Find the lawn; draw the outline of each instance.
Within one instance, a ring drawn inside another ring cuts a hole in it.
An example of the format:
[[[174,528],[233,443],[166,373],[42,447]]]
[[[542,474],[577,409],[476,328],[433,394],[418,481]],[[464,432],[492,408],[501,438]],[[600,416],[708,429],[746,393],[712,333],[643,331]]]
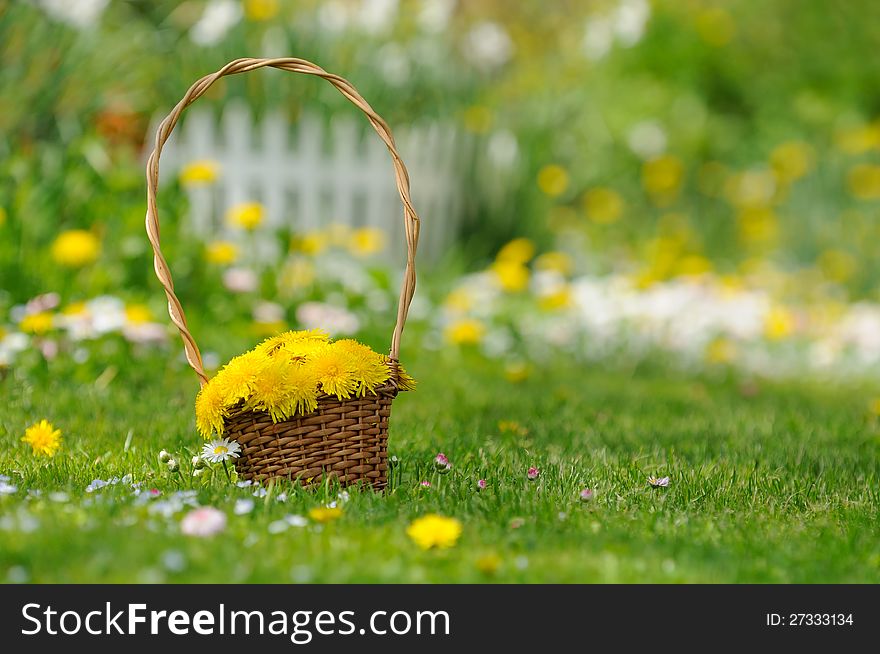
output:
[[[880,582],[878,425],[865,409],[874,389],[822,385],[754,383],[727,377],[697,379],[651,366],[625,371],[560,363],[517,384],[506,381],[496,365],[473,356],[447,357],[435,362],[428,353],[413,358],[410,368],[420,381],[419,391],[399,396],[392,417],[390,452],[399,459],[387,494],[351,491],[348,501],[337,500],[338,489],[302,490],[278,483],[266,491],[231,484],[220,467],[209,476],[192,478],[190,459],[201,445],[193,425],[194,378],[174,368],[163,373],[160,363],[88,380],[10,372],[0,386],[6,401],[0,409],[0,471],[17,490],[0,496],[0,580],[48,582]],[[460,519],[464,530],[455,548],[421,551],[406,534],[408,523],[427,512]],[[217,507],[229,517],[226,530],[210,539],[182,535],[179,520],[195,503]],[[36,459],[20,440],[26,426],[46,417],[64,432],[64,447],[51,459]],[[335,499],[343,509],[340,519],[321,525],[294,518]],[[171,474],[156,458],[163,447],[181,462],[180,474]],[[454,465],[444,476],[433,471],[433,457],[442,450]],[[127,476],[132,478],[88,492],[92,480]],[[648,476],[670,476],[668,488],[651,488]],[[595,490],[591,502],[578,500],[584,487]],[[525,478],[530,465],[541,469],[537,481]],[[477,479],[487,479],[487,489],[478,492]]]

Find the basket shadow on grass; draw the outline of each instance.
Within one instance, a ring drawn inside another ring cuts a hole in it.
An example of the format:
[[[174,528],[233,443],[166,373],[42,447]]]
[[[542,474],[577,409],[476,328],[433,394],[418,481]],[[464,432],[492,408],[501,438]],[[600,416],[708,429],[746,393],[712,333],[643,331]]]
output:
[[[193,479],[189,459],[200,446],[192,426],[192,388],[181,382],[171,385],[120,383],[103,390],[48,380],[36,382],[16,378],[22,389],[0,411],[0,469],[19,490],[0,497],[0,577],[38,581],[223,581],[546,582],[879,581],[877,424],[864,410],[869,389],[766,385],[756,397],[745,397],[735,381],[694,380],[649,370],[634,375],[562,365],[514,386],[505,382],[494,364],[474,360],[420,370],[420,391],[398,397],[391,423],[389,454],[396,457],[385,494],[349,487],[346,498],[332,480],[307,490],[282,479],[263,489],[230,485],[221,469]],[[464,527],[456,548],[421,552],[405,535],[411,519],[430,512],[456,517]],[[65,432],[64,449],[50,461],[35,460],[18,441],[26,423],[48,416]],[[227,528],[213,538],[197,539],[180,534],[179,519],[195,503],[218,507],[228,515]],[[89,493],[84,490],[92,480],[125,476],[163,493],[159,500],[142,501],[122,482]],[[312,508],[332,502],[343,508],[341,517],[325,525],[302,519]],[[180,474],[168,474],[155,459],[163,447],[180,460]],[[432,464],[438,450],[452,460],[453,471],[441,475]],[[670,475],[670,487],[655,489],[646,484],[648,475]],[[592,502],[579,502],[579,491],[587,486],[596,492]],[[525,479],[529,465],[541,469],[536,482]],[[486,490],[477,490],[478,479],[488,480]],[[155,501],[177,505],[155,510]]]

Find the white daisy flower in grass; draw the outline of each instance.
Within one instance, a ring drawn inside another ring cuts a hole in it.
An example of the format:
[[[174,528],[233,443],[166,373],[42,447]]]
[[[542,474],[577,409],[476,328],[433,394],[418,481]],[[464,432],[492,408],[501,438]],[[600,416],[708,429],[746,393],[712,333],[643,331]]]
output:
[[[648,478],[648,482],[651,486],[655,488],[668,487],[670,483],[670,477],[666,476],[658,478],[652,476]]]
[[[238,443],[225,438],[223,439],[216,439],[204,445],[201,456],[206,461],[213,463],[223,462],[231,458],[239,458],[241,450]]]

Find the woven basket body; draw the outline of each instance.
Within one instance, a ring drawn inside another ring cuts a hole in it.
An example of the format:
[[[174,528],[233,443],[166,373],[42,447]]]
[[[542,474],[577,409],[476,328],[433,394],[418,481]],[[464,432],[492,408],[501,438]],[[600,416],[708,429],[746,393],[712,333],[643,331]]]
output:
[[[266,412],[238,411],[226,420],[226,435],[240,444],[242,452],[235,465],[240,478],[257,482],[272,478],[284,478],[306,484],[331,479],[343,485],[365,483],[376,489],[385,488],[387,481],[387,436],[392,401],[396,394],[395,388],[390,385],[377,390],[377,394],[342,401],[330,396],[320,398],[316,412],[275,423]]]
[[[175,293],[170,270],[160,247],[157,201],[160,156],[164,146],[184,110],[204,93],[221,77],[268,67],[321,78],[327,81],[362,112],[389,150],[397,189],[403,205],[403,223],[407,246],[407,257],[388,360],[392,373],[387,385],[364,397],[341,400],[328,396],[319,397],[317,411],[276,423],[264,412],[236,410],[225,421],[226,435],[238,442],[242,450],[235,467],[242,478],[259,482],[274,478],[283,478],[309,484],[332,478],[344,485],[364,483],[381,490],[387,483],[387,438],[391,403],[398,390],[398,362],[401,337],[416,284],[415,259],[421,223],[411,203],[408,173],[397,150],[390,128],[350,83],[310,62],[295,58],[272,59],[238,59],[195,82],[158,128],[154,147],[146,166],[147,190],[146,230],[154,253],[154,269],[167,297],[170,318],[181,334],[187,361],[204,387],[208,380],[198,346],[188,328],[183,309]]]

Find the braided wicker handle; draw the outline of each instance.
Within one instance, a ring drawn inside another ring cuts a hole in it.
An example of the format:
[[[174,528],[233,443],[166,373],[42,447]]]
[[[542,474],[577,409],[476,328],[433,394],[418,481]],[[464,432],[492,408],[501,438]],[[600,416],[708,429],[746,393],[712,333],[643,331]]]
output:
[[[175,292],[170,270],[160,248],[159,227],[156,199],[158,187],[159,161],[162,149],[184,110],[207,91],[210,86],[221,77],[268,67],[320,77],[331,83],[338,91],[363,112],[387,147],[391,155],[397,187],[404,209],[404,224],[407,246],[407,262],[399,298],[397,318],[392,337],[390,357],[395,363],[399,358],[400,340],[416,285],[415,258],[419,236],[420,221],[411,202],[408,172],[398,152],[390,129],[386,123],[347,80],[324,70],[315,64],[305,60],[294,58],[265,59],[243,58],[231,62],[219,70],[196,81],[157,129],[155,145],[146,166],[147,196],[146,229],[154,254],[154,269],[167,297],[169,315],[181,334],[188,363],[198,375],[202,386],[209,381],[203,366],[200,351],[188,328],[183,310]]]

